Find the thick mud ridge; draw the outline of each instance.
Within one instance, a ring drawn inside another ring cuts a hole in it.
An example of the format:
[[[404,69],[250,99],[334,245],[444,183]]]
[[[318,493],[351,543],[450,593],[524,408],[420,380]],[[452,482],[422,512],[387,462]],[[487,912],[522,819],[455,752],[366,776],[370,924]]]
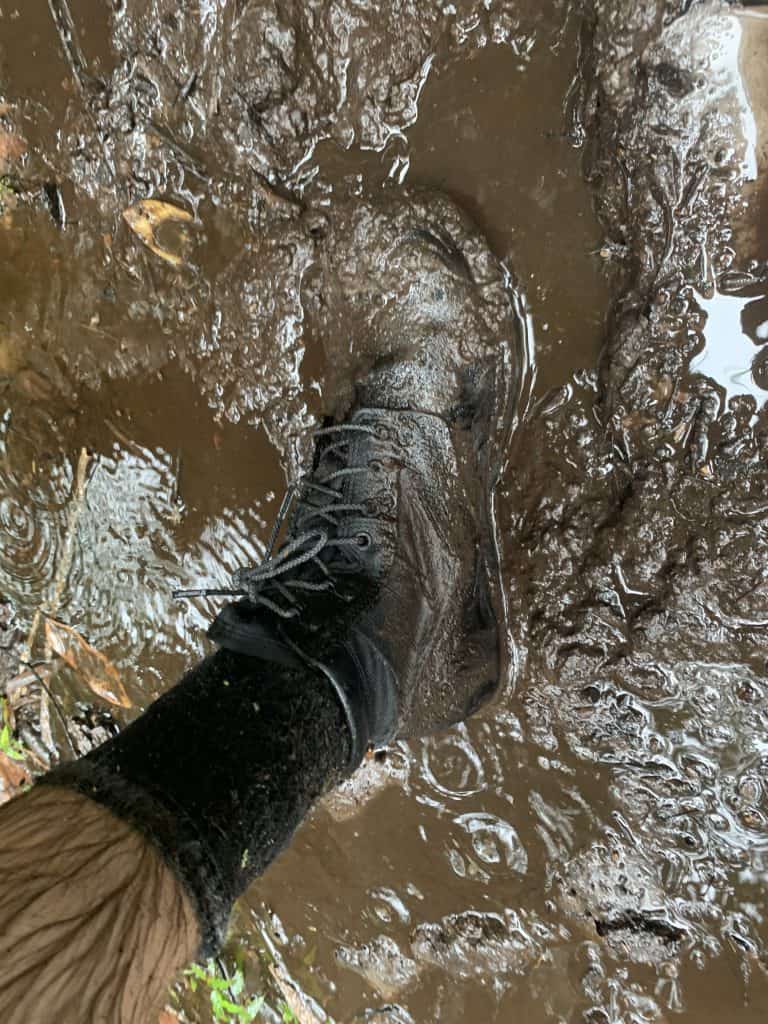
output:
[[[316,315],[337,281],[369,280],[364,240],[379,230],[368,199],[405,184],[442,187],[467,207],[503,262],[491,274],[486,325],[510,296],[526,312],[529,337],[521,358],[520,416],[500,501],[517,667],[516,687],[497,708],[444,736],[396,747],[316,813],[243,904],[230,955],[243,961],[249,985],[279,1005],[269,961],[294,985],[308,1018],[386,1022],[467,1021],[758,1021],[767,1012],[765,890],[768,847],[767,522],[768,243],[765,194],[768,19],[716,2],[478,3],[228,2],[194,5],[118,0],[94,10],[85,0],[0,8],[0,604],[0,669],[7,684],[40,606],[74,627],[118,665],[134,708],[107,712],[76,673],[59,667],[47,678],[83,746],[116,726],[164,690],[200,652],[211,606],[175,606],[171,587],[218,579],[261,553],[284,486],[306,458],[308,433],[325,407],[342,399],[355,363],[348,315]],[[36,680],[11,688],[22,739],[41,765],[65,753],[65,736]],[[161,198],[193,216],[158,228],[156,254],[126,224],[123,213],[144,198]],[[71,540],[80,447],[92,452]],[[179,1013],[206,1022],[203,1004],[182,992]]]

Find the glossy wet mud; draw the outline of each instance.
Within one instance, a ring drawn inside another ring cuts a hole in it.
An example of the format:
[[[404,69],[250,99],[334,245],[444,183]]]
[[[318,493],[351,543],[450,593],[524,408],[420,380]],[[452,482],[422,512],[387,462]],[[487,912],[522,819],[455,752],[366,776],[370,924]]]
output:
[[[242,906],[236,938],[250,984],[279,1000],[265,962],[274,957],[314,1006],[340,1021],[706,1021],[763,1019],[766,1009],[764,890],[768,828],[766,725],[766,445],[764,348],[768,339],[764,197],[754,176],[763,159],[759,73],[731,79],[726,48],[760,53],[760,10],[746,27],[712,4],[617,3],[574,11],[566,4],[393,4],[382,12],[358,4],[286,5],[229,3],[182,12],[166,0],[138,0],[93,10],[83,3],[26,4],[0,15],[0,387],[0,584],[21,641],[57,586],[80,447],[93,450],[71,569],[56,610],[120,667],[136,711],[173,682],[200,653],[212,606],[173,604],[170,589],[220,579],[261,555],[283,488],[307,454],[307,433],[336,394],[350,352],[343,322],[320,338],[308,301],[335,212],[357,192],[399,183],[438,185],[462,201],[511,270],[530,319],[530,372],[502,492],[505,568],[518,662],[516,691],[501,706],[444,736],[394,748],[315,814]],[[162,238],[181,266],[152,254],[124,223],[124,210],[151,195],[193,213],[195,222]],[[40,690],[15,695],[23,739],[41,761],[56,756],[39,721]],[[78,674],[59,668],[49,682],[67,714],[94,699]],[[207,1021],[204,1009],[184,995],[191,1020]],[[53,717],[55,748],[65,740]]]

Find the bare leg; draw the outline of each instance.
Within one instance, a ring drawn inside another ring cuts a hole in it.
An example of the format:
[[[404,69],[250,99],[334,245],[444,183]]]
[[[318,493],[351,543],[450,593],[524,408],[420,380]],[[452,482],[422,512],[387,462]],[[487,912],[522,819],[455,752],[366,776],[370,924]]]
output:
[[[5,1024],[148,1024],[177,969],[201,953],[210,956],[224,932],[232,902],[284,847],[316,797],[347,770],[349,739],[338,700],[328,683],[305,672],[285,670],[222,650],[199,665],[116,738],[82,759],[56,769],[31,791],[0,810],[0,1019]]]
[[[92,801],[75,793],[40,786],[8,805],[1,815],[0,895],[0,1018],[7,1024],[98,1022],[114,1024],[146,1024],[155,1017],[173,972],[193,958],[200,942],[195,910],[175,877],[154,849],[138,832]]]

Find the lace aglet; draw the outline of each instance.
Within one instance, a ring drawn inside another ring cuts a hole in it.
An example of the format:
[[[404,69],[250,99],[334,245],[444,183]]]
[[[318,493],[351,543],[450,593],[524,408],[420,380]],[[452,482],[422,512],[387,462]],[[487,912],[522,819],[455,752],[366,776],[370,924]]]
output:
[[[187,600],[202,597],[244,596],[246,591],[231,589],[196,589],[176,590],[172,591],[172,596],[174,600]]]
[[[288,487],[282,501],[265,550],[265,554],[262,563],[268,562],[272,557],[280,531],[296,493],[297,487],[296,483],[291,483]]]

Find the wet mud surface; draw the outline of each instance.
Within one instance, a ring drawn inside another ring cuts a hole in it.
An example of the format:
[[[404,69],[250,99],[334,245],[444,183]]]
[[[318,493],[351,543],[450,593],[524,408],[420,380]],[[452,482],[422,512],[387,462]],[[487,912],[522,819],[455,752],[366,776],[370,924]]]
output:
[[[506,266],[529,323],[518,424],[501,493],[505,570],[518,660],[516,686],[497,707],[445,735],[394,747],[319,808],[241,906],[229,957],[242,959],[250,986],[278,1002],[268,961],[296,986],[306,1012],[347,1022],[572,1021],[758,1021],[768,1010],[765,880],[768,867],[768,653],[766,345],[768,341],[767,200],[756,179],[768,160],[767,92],[758,57],[768,49],[760,8],[738,22],[718,3],[487,3],[227,2],[182,6],[161,0],[50,1],[0,6],[0,674],[34,768],[67,754],[65,732],[38,678],[18,679],[18,658],[41,606],[75,629],[119,668],[132,708],[99,701],[78,672],[60,665],[44,676],[79,746],[101,739],[165,690],[202,651],[212,605],[173,603],[171,589],[219,580],[262,553],[286,483],[306,459],[308,433],[355,372],[345,318],[317,318],[312,300],[338,263],[366,257],[336,242],[357,198],[410,184],[443,188],[467,208]],[[142,243],[122,216],[144,198],[164,199],[193,218],[158,228],[159,257]],[[180,997],[189,1021],[210,1019],[188,992]],[[751,69],[743,80],[729,76],[737,54]],[[91,453],[79,484],[79,452]]]

